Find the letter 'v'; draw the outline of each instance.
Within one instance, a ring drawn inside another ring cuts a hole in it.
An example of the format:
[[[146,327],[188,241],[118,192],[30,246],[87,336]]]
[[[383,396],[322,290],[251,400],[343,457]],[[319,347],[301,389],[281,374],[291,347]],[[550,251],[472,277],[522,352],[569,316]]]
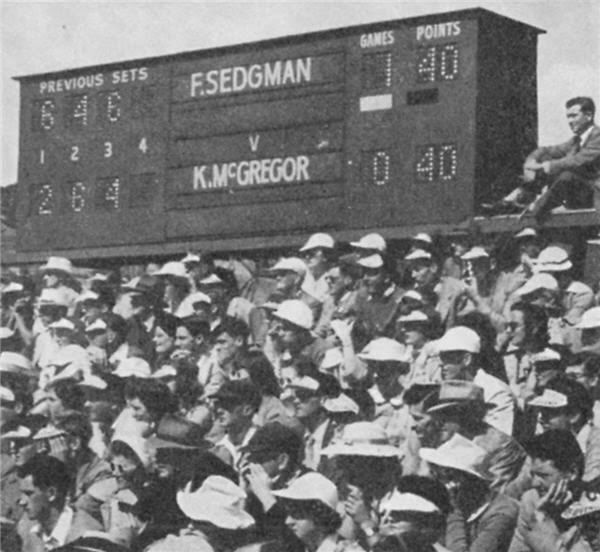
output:
[[[259,134],[249,135],[250,148],[252,152],[256,153],[257,151],[260,136]]]

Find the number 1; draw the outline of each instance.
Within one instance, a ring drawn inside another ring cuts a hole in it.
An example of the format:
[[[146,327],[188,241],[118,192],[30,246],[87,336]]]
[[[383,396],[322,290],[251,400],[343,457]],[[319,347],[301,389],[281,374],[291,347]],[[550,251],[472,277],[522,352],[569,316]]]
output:
[[[44,149],[40,149],[40,164],[45,164],[45,151]]]

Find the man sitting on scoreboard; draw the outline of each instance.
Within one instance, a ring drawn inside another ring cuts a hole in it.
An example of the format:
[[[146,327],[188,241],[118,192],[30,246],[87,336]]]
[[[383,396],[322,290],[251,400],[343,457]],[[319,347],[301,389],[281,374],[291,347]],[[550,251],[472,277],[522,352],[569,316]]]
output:
[[[566,114],[568,123],[574,134],[568,141],[558,145],[537,148],[526,158],[523,168],[523,185],[515,189],[494,206],[505,212],[521,212],[533,198],[531,194],[541,189],[541,193],[527,208],[541,223],[555,207],[574,208],[590,207],[592,194],[594,207],[600,212],[600,128],[594,124],[595,106],[593,100],[588,97],[576,97],[566,101]]]

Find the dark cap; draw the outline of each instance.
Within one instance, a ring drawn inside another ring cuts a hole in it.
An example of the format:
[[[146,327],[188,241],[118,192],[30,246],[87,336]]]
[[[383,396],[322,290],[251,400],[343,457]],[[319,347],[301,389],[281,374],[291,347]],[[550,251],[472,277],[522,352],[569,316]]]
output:
[[[157,428],[156,435],[149,440],[149,445],[156,449],[161,448],[182,448],[186,449],[207,448],[208,444],[204,437],[209,429],[174,415],[166,413],[160,421]]]
[[[211,395],[211,398],[217,399],[229,404],[239,405],[240,404],[251,404],[257,411],[261,402],[261,397],[258,389],[250,380],[236,380],[224,382],[217,392]]]
[[[150,296],[154,298],[161,295],[163,283],[155,276],[144,274],[132,285],[128,284],[121,287],[124,292],[130,292],[139,293]]]
[[[257,430],[243,450],[251,455],[256,454],[271,453],[275,454],[286,453],[294,460],[298,460],[303,446],[303,442],[301,437],[298,432],[277,422],[266,424]]]

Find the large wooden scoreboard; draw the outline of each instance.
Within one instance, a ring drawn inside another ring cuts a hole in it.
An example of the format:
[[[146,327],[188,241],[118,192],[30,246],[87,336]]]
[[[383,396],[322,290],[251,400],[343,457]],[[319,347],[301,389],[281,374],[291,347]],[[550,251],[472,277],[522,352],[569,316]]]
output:
[[[389,237],[406,235],[419,226],[451,227],[471,217],[482,200],[512,187],[523,158],[535,145],[537,127],[536,52],[538,29],[481,9],[475,9],[333,30],[260,42],[17,78],[21,86],[20,141],[18,189],[18,250],[25,260],[60,252],[75,259],[183,251],[186,245],[235,249],[286,244],[319,229],[356,236],[364,229],[383,230]]]

